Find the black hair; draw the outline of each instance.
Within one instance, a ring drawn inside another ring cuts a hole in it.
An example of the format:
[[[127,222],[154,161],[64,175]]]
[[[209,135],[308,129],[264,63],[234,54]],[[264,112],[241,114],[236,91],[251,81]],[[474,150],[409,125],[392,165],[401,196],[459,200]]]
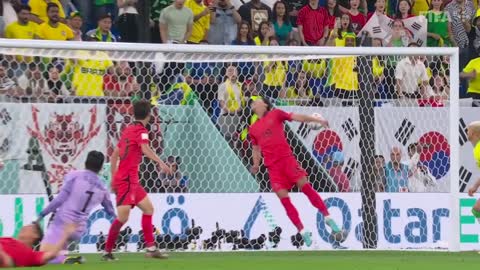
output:
[[[408,147],[408,149],[407,147],[409,154],[411,151],[415,151],[416,153],[417,149],[416,151],[418,144],[419,143],[411,143]]]
[[[31,12],[31,7],[28,5],[23,4],[21,5],[16,6],[15,11],[17,12],[15,13],[20,13],[21,11],[26,10],[30,12]]]
[[[263,21],[259,24],[258,29],[258,36],[261,42],[263,42],[265,38],[266,37],[262,34],[261,30],[263,25],[268,25],[266,26],[270,27],[270,22],[266,21]]]
[[[96,151],[90,151],[87,156],[87,158],[85,162],[85,168],[96,173],[99,173],[102,169],[105,158],[105,157],[102,152]]]
[[[278,14],[276,13],[276,9],[279,4],[283,4],[285,8],[285,14],[283,17],[284,23],[288,25],[290,24],[291,26],[291,21],[290,17],[289,12],[290,11],[288,6],[285,1],[281,0],[276,2],[275,3],[272,10],[272,16],[274,21],[276,21]]]
[[[418,43],[414,42],[412,42],[408,44],[408,47],[420,47]]]
[[[150,114],[151,108],[151,104],[146,100],[141,100],[139,101],[138,101],[133,104],[134,116],[136,120],[143,120],[147,118]]]
[[[47,5],[46,12],[47,10],[47,14],[51,8],[59,8],[59,6],[55,3],[48,3]]]
[[[407,2],[409,6],[408,14],[412,14],[412,5],[409,0],[399,0],[397,5],[396,10],[395,18],[398,19],[403,19],[402,16],[402,15],[399,9],[399,6],[401,2]]]
[[[32,224],[33,226],[36,230],[38,234],[38,238],[34,241],[33,246],[36,246],[40,244],[44,236],[43,230],[38,222],[33,222]]]
[[[385,160],[385,157],[382,155],[375,155],[374,159],[375,158],[376,159],[377,158],[381,158]]]

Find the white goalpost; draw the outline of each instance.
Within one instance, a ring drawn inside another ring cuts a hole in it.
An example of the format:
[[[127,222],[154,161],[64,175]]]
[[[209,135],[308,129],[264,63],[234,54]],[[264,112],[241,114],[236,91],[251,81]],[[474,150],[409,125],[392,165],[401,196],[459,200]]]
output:
[[[157,244],[164,250],[263,250],[332,249],[339,248],[323,223],[324,219],[302,194],[293,190],[291,196],[306,227],[313,232],[314,246],[306,248],[269,185],[269,177],[263,165],[259,174],[250,174],[251,148],[248,137],[248,126],[255,121],[249,109],[249,102],[259,96],[269,97],[276,108],[292,113],[323,114],[330,122],[330,129],[312,130],[309,126],[294,122],[286,123],[285,133],[299,164],[308,172],[310,184],[321,194],[333,216],[349,233],[343,245],[352,249],[446,249],[453,251],[472,249],[474,244],[462,242],[460,232],[475,233],[475,225],[460,225],[467,208],[459,201],[466,200],[465,191],[474,172],[470,152],[460,155],[463,120],[468,121],[478,109],[462,107],[459,96],[459,54],[456,48],[312,47],[237,46],[33,41],[0,39],[0,158],[3,164],[0,168],[0,200],[5,203],[5,210],[0,212],[0,236],[14,236],[23,224],[35,219],[36,215],[61,188],[63,175],[71,169],[81,169],[88,150],[97,150],[109,155],[116,144],[122,129],[133,121],[130,104],[140,99],[149,99],[154,106],[154,119],[149,126],[151,147],[177,171],[172,175],[164,175],[148,160],[144,160],[140,168],[141,183],[150,194],[156,209],[154,220]],[[102,239],[111,221],[104,211],[97,209],[89,218],[88,230],[76,248],[81,252],[101,251]],[[124,231],[116,249],[134,251],[142,248],[139,213],[133,213],[128,224],[130,231]],[[111,180],[107,162],[103,177],[107,185]],[[466,181],[460,175],[465,169],[471,175]],[[416,183],[415,173],[421,173],[422,181]],[[230,75],[228,68],[235,68],[235,76]]]

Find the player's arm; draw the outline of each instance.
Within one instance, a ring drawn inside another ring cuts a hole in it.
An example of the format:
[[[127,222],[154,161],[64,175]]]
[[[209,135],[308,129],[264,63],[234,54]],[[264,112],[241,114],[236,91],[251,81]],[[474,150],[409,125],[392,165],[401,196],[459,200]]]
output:
[[[472,197],[477,191],[480,186],[480,177],[476,182],[468,191],[469,196],[471,196]]]
[[[14,264],[12,258],[3,250],[1,244],[0,246],[0,268],[7,268],[14,267]]]
[[[318,117],[310,116],[311,115],[297,114],[293,113],[291,116],[291,120],[299,122],[307,123],[311,122],[318,123],[327,128],[329,127],[329,124],[327,120],[322,116]]]
[[[49,251],[41,252],[42,254],[43,252],[42,257],[41,259],[43,264],[47,264],[49,261],[53,259],[64,249],[65,245],[69,240],[70,236],[74,233],[76,229],[76,225],[74,224],[68,224],[64,227],[64,231],[62,236],[60,240],[52,246],[52,247]]]
[[[116,216],[112,202],[110,198],[110,195],[107,191],[105,195],[105,196],[101,204],[102,206],[105,210],[110,216],[114,217]]]
[[[75,178],[71,177],[67,174],[64,179],[64,184],[61,190],[57,196],[51,201],[47,207],[40,212],[37,222],[39,221],[52,212],[53,212],[59,208],[68,198],[72,192],[75,179]]]
[[[256,145],[253,145],[252,148],[252,154],[253,164],[251,170],[252,173],[257,173],[259,170],[260,165],[262,157],[260,149],[260,147]]]
[[[158,164],[161,170],[167,173],[171,174],[171,168],[162,161],[158,156],[151,148],[147,143],[143,143],[142,145],[141,143],[141,148],[142,152],[144,155]]]
[[[116,172],[118,167],[119,155],[119,149],[120,148],[116,147],[113,152],[110,158],[111,168],[111,173],[112,177],[114,176]]]

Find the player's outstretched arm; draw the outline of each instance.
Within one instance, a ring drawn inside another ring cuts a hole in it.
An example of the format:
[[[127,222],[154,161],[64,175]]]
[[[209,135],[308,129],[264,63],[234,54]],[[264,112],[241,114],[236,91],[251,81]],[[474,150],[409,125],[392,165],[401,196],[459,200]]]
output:
[[[293,121],[302,122],[311,122],[318,123],[327,128],[329,127],[329,124],[327,120],[322,116],[318,117],[310,116],[311,115],[297,114],[293,113],[291,117],[291,118]]]
[[[105,196],[101,204],[103,208],[104,208],[107,213],[108,214],[113,217],[117,217],[116,216],[114,209],[113,204],[110,198],[110,195],[107,191],[105,195]]]
[[[252,148],[252,152],[253,166],[252,164],[251,172],[255,174],[256,173],[259,171],[260,164],[262,157],[261,152],[259,146],[255,145],[254,144]]]
[[[116,147],[110,158],[111,164],[111,174],[112,178],[114,176],[116,172],[118,167],[119,155],[119,149],[120,148]]]
[[[159,165],[160,169],[166,173],[171,174],[172,172],[171,168],[162,161],[158,156],[150,147],[148,144],[141,144],[142,153],[147,157],[155,162]]]
[[[57,243],[55,243],[49,251],[43,252],[42,259],[43,263],[45,264],[47,263],[54,258],[60,254],[58,253],[62,251],[69,240],[70,236],[76,231],[76,225],[74,224],[68,224],[66,225],[65,225],[62,237]]]
[[[36,222],[38,222],[46,216],[51,213],[57,210],[68,198],[72,192],[75,179],[76,178],[72,178],[67,174],[64,179],[64,184],[61,189],[58,195],[51,201],[47,207],[40,212],[39,217]]]
[[[480,177],[476,182],[468,191],[469,196],[473,197],[474,196],[474,192],[475,194],[480,186]]]

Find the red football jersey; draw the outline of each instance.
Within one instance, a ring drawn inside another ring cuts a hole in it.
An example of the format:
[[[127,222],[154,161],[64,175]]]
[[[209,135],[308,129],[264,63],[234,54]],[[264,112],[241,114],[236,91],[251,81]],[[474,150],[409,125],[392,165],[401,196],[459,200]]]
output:
[[[139,166],[142,160],[142,155],[141,144],[149,144],[149,137],[147,129],[140,122],[136,122],[124,129],[118,144],[120,161],[118,169],[116,173],[115,178],[123,179],[131,173],[138,173]]]
[[[356,33],[354,34],[358,34],[360,31],[365,25],[367,21],[365,15],[362,13],[360,12],[356,15],[349,14],[353,31]]]
[[[40,266],[45,264],[43,261],[43,256],[44,252],[37,252],[33,250],[29,247],[18,240],[13,238],[0,238],[0,245],[5,253],[12,259],[16,267],[23,267]]]
[[[294,156],[286,138],[284,128],[284,121],[292,121],[292,114],[277,109],[273,109],[253,124],[249,129],[249,135],[253,145],[259,146],[264,159],[264,164],[268,167],[284,157]]]

